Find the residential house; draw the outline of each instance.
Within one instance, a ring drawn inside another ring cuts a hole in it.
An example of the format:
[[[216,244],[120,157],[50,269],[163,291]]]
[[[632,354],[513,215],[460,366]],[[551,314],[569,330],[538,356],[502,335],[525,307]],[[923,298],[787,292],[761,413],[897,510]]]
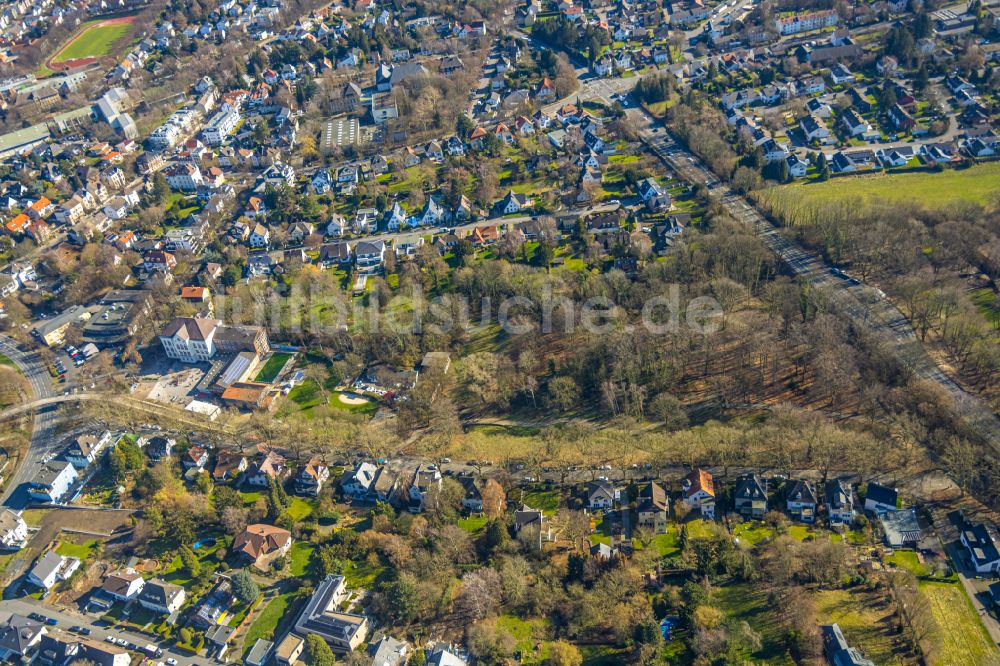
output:
[[[461,503],[464,508],[473,513],[481,513],[483,510],[483,499],[482,495],[483,483],[479,478],[471,476],[461,476],[457,479],[465,491]]]
[[[287,474],[288,470],[285,458],[275,451],[269,451],[263,455],[248,473],[245,480],[248,485],[259,487],[268,487],[270,478],[280,482],[282,478]]]
[[[299,470],[295,477],[295,489],[298,494],[313,496],[314,497],[318,495],[323,485],[329,478],[330,473],[329,467],[317,458],[313,457]]]
[[[734,505],[737,512],[747,518],[761,519],[767,512],[767,482],[758,475],[753,473],[747,473],[741,475],[737,480],[734,495]]]
[[[517,538],[523,543],[535,550],[541,550],[543,543],[553,540],[553,533],[547,516],[541,511],[522,504],[521,508],[514,512],[514,528]]]
[[[46,632],[44,625],[40,622],[14,613],[0,612],[0,659],[14,663],[27,656],[41,641]]]
[[[220,449],[216,455],[216,461],[213,470],[213,478],[216,482],[220,482],[235,479],[247,469],[249,464],[247,458],[243,454],[231,449]]]
[[[144,608],[160,615],[168,615],[176,611],[183,605],[186,598],[186,592],[183,587],[162,580],[158,578],[153,578],[144,585],[138,596],[139,604]]]
[[[265,524],[252,524],[236,536],[231,550],[245,561],[261,570],[266,570],[274,560],[286,555],[291,547],[292,541],[291,533],[285,529]]]
[[[355,247],[355,252],[356,262],[360,270],[365,270],[369,271],[374,270],[381,266],[384,260],[386,248],[384,240],[379,239],[378,240],[358,242]]]
[[[600,509],[604,510],[612,508],[620,498],[620,490],[616,488],[608,481],[596,481],[588,484],[587,489],[587,508],[594,510]]]
[[[77,479],[77,473],[73,465],[69,462],[51,461],[41,465],[33,477],[28,483],[28,495],[30,499],[38,501],[55,503],[61,501]]]
[[[498,209],[502,215],[521,213],[524,210],[532,207],[533,203],[531,199],[525,194],[516,193],[512,190],[509,190],[506,196],[498,204]]]
[[[894,511],[897,509],[898,497],[898,492],[895,488],[891,488],[875,482],[870,482],[867,487],[865,498],[864,511],[878,514],[887,511]]]
[[[346,242],[326,243],[320,247],[320,253],[317,262],[320,267],[326,269],[338,266],[343,266],[351,262],[351,254],[350,245]]]
[[[703,518],[715,519],[715,510],[716,498],[713,478],[710,472],[700,469],[695,469],[682,482],[682,495],[684,503],[691,509],[698,509]]]
[[[439,470],[433,465],[420,466],[414,471],[408,494],[409,498],[408,508],[411,513],[418,513],[422,511],[424,501],[428,493],[434,488],[440,489],[442,482],[442,476]]]
[[[100,590],[107,596],[117,601],[127,601],[136,597],[141,592],[145,585],[145,580],[133,568],[115,570],[106,576]]]
[[[650,211],[668,210],[672,205],[671,194],[664,188],[653,178],[649,177],[639,182],[637,187],[640,197]]]
[[[636,512],[639,526],[650,531],[655,534],[662,534],[666,532],[668,519],[669,501],[666,491],[662,485],[654,481],[642,486],[639,490],[636,508]]]
[[[270,230],[265,226],[259,223],[253,226],[253,228],[248,239],[248,243],[251,248],[260,249],[264,248],[265,250],[270,244]]]
[[[807,523],[811,523],[815,522],[818,501],[813,484],[809,481],[805,480],[797,480],[789,491],[786,497],[786,506],[788,511],[794,519]]]
[[[850,526],[855,520],[854,496],[850,485],[839,479],[827,481],[825,488],[825,501],[828,520],[833,527]]]
[[[995,525],[987,523],[974,523],[967,520],[962,515],[960,527],[960,541],[968,552],[972,568],[979,574],[997,574],[1000,570],[1000,549],[997,544],[999,537]]]
[[[340,484],[343,493],[347,496],[355,500],[363,500],[367,498],[378,473],[378,468],[373,464],[366,462],[356,463],[354,468],[345,472],[341,479]]]
[[[181,461],[184,468],[189,470],[194,469],[202,470],[206,466],[209,460],[209,455],[207,450],[200,446],[195,445],[190,447],[183,455]]]
[[[152,462],[158,462],[171,456],[173,448],[177,444],[175,439],[163,436],[156,436],[149,440],[146,447],[146,452]]]
[[[68,580],[81,564],[80,558],[59,555],[53,550],[49,550],[37,560],[35,564],[29,571],[27,575],[27,582],[50,591],[58,582]]]
[[[0,549],[5,550],[18,550],[25,546],[27,542],[28,533],[27,524],[19,514],[6,507],[0,510]]]
[[[82,469],[93,463],[113,438],[108,430],[99,435],[87,434],[74,437],[62,456],[76,468]]]

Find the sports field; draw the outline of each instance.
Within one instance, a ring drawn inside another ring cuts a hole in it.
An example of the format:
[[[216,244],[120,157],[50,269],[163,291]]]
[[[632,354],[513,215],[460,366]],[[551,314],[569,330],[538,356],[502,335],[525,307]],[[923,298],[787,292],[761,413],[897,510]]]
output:
[[[927,208],[943,208],[964,202],[988,205],[997,201],[1000,196],[1000,161],[972,166],[966,169],[951,169],[940,172],[928,172],[834,178],[824,182],[800,182],[780,187],[773,193],[779,204],[787,197],[801,204],[834,202],[847,199],[855,201],[897,201],[917,203]]]
[[[132,30],[132,17],[121,19],[115,19],[89,22],[83,25],[75,37],[55,56],[49,61],[53,66],[70,61],[79,61],[99,58],[108,54],[119,40],[127,36]]]

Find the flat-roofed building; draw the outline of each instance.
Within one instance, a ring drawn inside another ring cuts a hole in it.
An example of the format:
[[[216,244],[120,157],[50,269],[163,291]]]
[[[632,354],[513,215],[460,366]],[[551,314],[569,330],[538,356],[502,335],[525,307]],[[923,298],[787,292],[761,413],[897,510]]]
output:
[[[365,616],[339,611],[340,604],[348,597],[344,576],[329,575],[318,587],[297,620],[295,626],[295,632],[300,635],[317,634],[327,642],[333,651],[340,653],[352,652],[363,643],[368,629],[368,621]]]
[[[99,344],[116,344],[135,334],[143,320],[150,314],[152,301],[151,292],[144,290],[115,290],[104,296],[99,303],[100,308],[87,322],[83,328],[83,340]]]

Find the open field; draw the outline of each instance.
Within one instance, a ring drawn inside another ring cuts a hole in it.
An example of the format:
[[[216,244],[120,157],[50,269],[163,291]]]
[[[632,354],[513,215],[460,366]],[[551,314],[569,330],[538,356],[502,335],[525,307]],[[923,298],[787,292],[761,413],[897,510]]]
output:
[[[108,21],[95,21],[84,25],[82,29],[56,56],[51,59],[51,63],[58,64],[66,61],[87,58],[98,58],[108,54],[116,42],[126,36],[132,29],[132,21],[110,20]]]
[[[919,590],[930,602],[931,611],[941,631],[935,641],[939,648],[939,663],[955,666],[983,666],[997,663],[998,656],[991,640],[970,601],[958,583],[941,583],[920,581]]]
[[[1000,193],[1000,161],[966,168],[934,172],[836,178],[823,182],[798,182],[777,188],[778,206],[786,195],[804,204],[829,203],[845,200],[866,201],[893,201],[910,202],[930,208],[943,208],[960,203],[986,204],[996,199]]]

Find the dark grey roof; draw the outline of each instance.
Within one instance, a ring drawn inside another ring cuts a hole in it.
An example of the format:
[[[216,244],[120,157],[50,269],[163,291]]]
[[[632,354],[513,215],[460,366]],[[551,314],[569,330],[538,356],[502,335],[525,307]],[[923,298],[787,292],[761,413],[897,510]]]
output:
[[[788,501],[804,503],[810,503],[814,505],[817,503],[816,495],[812,483],[806,480],[797,480],[787,496]]]
[[[23,655],[25,650],[35,641],[43,630],[42,624],[23,616],[15,614],[9,614],[0,621],[0,649],[12,652],[19,655]]]
[[[867,487],[866,500],[870,500],[885,505],[896,506],[898,495],[896,488],[890,488],[874,482],[870,482]]]
[[[735,493],[735,497],[741,499],[766,499],[766,486],[760,477],[755,474],[743,474],[737,479]]]
[[[827,482],[825,489],[826,504],[832,509],[840,509],[853,507],[853,495],[850,486],[841,480],[835,479]]]

